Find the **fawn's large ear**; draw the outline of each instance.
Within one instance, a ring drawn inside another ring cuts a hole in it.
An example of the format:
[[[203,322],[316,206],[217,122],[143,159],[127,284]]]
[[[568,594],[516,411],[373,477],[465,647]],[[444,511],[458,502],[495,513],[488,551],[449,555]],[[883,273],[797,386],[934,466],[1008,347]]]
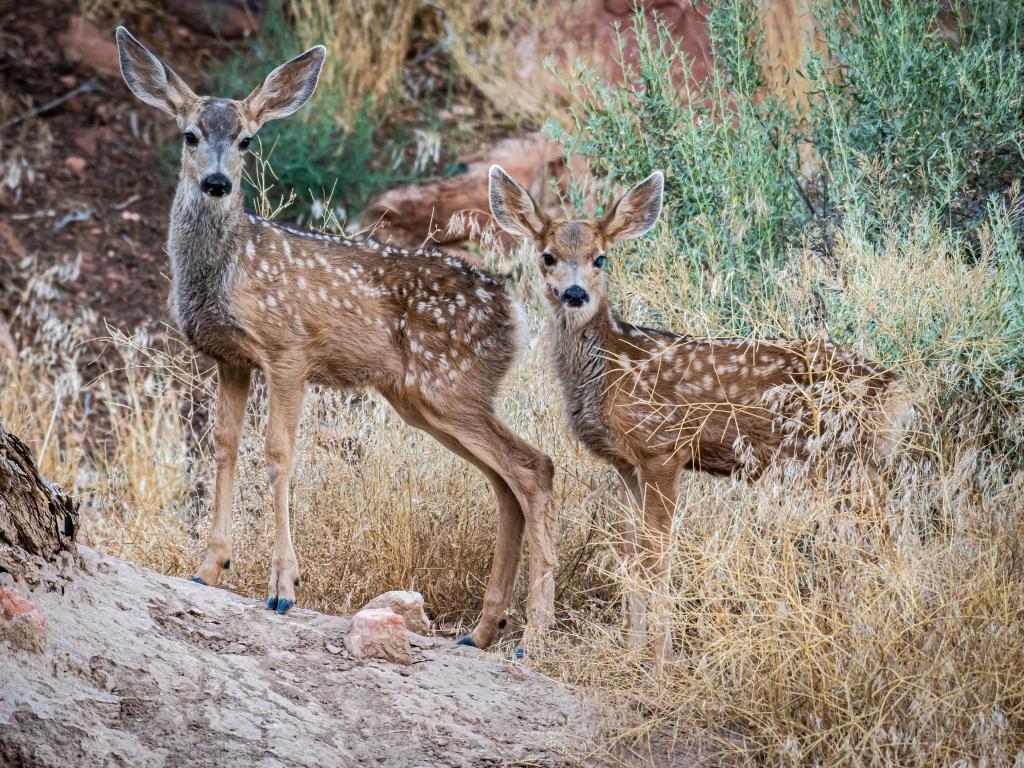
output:
[[[198,98],[188,85],[169,67],[147,49],[123,26],[119,26],[116,31],[116,37],[121,73],[130,90],[142,101],[163,111],[176,118],[180,118]]]
[[[266,78],[243,102],[257,128],[268,121],[286,117],[294,113],[310,99],[316,87],[326,55],[326,49],[322,44],[308,50],[274,69]]]
[[[547,217],[539,208],[527,190],[514,180],[499,165],[492,165],[489,172],[489,202],[492,215],[503,229],[517,236],[535,239],[542,234],[547,224]]]
[[[644,234],[654,226],[661,211],[664,181],[662,172],[656,171],[631,189],[616,202],[601,222],[601,226],[609,242],[614,242],[634,238]]]

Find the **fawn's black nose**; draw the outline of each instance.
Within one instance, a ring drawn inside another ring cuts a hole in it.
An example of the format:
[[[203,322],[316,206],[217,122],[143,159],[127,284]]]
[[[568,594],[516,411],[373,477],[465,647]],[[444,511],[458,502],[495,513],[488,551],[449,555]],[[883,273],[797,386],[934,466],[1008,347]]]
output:
[[[224,196],[230,193],[232,188],[231,181],[223,174],[218,172],[209,175],[204,178],[201,183],[201,189],[204,193],[214,197],[219,197]]]
[[[587,292],[581,287],[577,285],[573,285],[566,289],[562,294],[562,302],[566,305],[572,307],[580,307],[587,303],[589,298]]]

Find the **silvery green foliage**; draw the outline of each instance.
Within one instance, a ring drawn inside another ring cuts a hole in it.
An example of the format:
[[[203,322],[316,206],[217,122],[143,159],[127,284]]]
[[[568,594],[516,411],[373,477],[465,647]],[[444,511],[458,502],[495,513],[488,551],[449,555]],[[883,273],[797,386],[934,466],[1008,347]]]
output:
[[[624,275],[656,268],[678,276],[671,303],[705,322],[694,331],[768,335],[826,334],[887,364],[928,373],[936,384],[934,407],[1002,442],[1000,451],[1020,456],[1020,435],[1011,415],[1023,411],[1019,371],[1024,361],[1024,275],[1022,252],[1022,203],[1013,184],[1024,169],[1024,5],[1012,0],[979,0],[952,4],[951,11],[930,0],[868,0],[858,4],[827,0],[812,5],[824,49],[807,53],[800,69],[788,75],[810,91],[809,108],[801,111],[766,90],[761,65],[764,39],[756,4],[749,0],[723,0],[712,5],[707,19],[714,64],[706,82],[694,83],[690,63],[662,24],[637,16],[627,35],[636,36],[638,55],[620,84],[609,84],[586,66],[578,66],[569,87],[574,124],[568,132],[552,128],[571,154],[584,157],[600,182],[593,198],[601,202],[656,167],[666,172],[665,214],[657,238],[631,244],[617,257]],[[636,301],[655,323],[672,308]],[[582,186],[572,190],[570,204],[586,208]]]

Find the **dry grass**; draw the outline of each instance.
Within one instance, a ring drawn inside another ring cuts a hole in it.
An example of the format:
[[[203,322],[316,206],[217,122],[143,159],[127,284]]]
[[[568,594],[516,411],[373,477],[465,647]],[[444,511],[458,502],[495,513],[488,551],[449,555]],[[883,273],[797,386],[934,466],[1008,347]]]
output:
[[[1003,431],[1024,431],[1024,418],[980,396],[951,403],[943,393],[942,347],[928,361],[908,353],[902,370],[916,395],[918,417],[905,449],[887,471],[888,496],[876,519],[867,519],[823,491],[771,480],[755,484],[686,476],[674,534],[674,623],[680,658],[660,675],[620,644],[617,594],[624,580],[611,531],[622,510],[613,473],[591,460],[567,434],[560,397],[544,360],[543,321],[533,296],[533,268],[527,263],[523,288],[531,320],[530,344],[510,385],[503,411],[513,428],[554,456],[561,518],[558,628],[549,651],[530,663],[567,681],[584,685],[606,711],[608,727],[594,742],[604,756],[642,765],[649,754],[698,745],[715,765],[1010,765],[1024,751],[1024,680],[1019,673],[1023,647],[1024,475],[982,448],[978,434],[998,417]],[[76,340],[44,315],[47,280],[40,280],[30,301],[46,328],[17,363],[2,370],[3,419],[42,454],[44,467],[84,500],[85,542],[168,573],[190,577],[203,552],[213,483],[206,426],[213,382],[184,348],[158,352],[143,337],[114,334],[106,343],[122,364],[99,382],[80,382],[72,373]],[[433,441],[405,426],[378,397],[315,390],[307,401],[293,486],[294,536],[303,574],[302,605],[344,613],[387,588],[415,588],[424,593],[431,614],[444,623],[468,626],[479,606],[493,546],[495,507],[487,483]],[[984,277],[950,262],[941,240],[911,235],[870,251],[851,238],[837,247],[864,278],[845,285],[848,294],[883,302],[890,327],[863,337],[861,351],[871,356],[942,303],[956,323],[956,310],[984,300]],[[235,548],[227,580],[241,593],[262,598],[270,555],[272,517],[262,454],[263,396],[259,390],[251,404],[240,459],[234,521]],[[621,305],[631,319],[655,318],[684,330],[715,332],[717,320],[677,297],[687,288],[683,267],[627,274],[620,261],[613,271]],[[85,409],[106,414],[102,436],[83,447],[68,435],[98,430]],[[816,274],[809,260],[791,287],[798,294]],[[523,605],[520,581],[514,611]]]
[[[432,57],[451,57],[441,70],[449,83],[434,82],[421,97],[440,87],[462,92],[472,87],[484,98],[487,113],[476,118],[484,122],[497,118],[509,124],[529,123],[538,128],[546,119],[562,115],[553,77],[540,65],[545,56],[559,52],[561,61],[570,61],[578,51],[557,39],[557,18],[575,9],[572,0],[552,4],[521,0],[496,4],[482,0],[440,4],[423,0],[298,0],[288,5],[288,16],[301,43],[306,46],[323,42],[329,52],[321,79],[321,89],[341,96],[334,118],[347,127],[367,102],[379,106],[402,95],[405,76],[415,70],[417,64]]]

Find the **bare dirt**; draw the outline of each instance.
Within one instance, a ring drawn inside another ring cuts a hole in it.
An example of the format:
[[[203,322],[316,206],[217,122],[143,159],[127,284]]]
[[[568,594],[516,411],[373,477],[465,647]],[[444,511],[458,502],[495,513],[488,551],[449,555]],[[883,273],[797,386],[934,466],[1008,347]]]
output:
[[[16,307],[26,284],[35,272],[57,263],[82,260],[76,277],[59,285],[69,311],[88,306],[101,321],[128,329],[143,326],[158,328],[167,321],[168,267],[164,249],[176,164],[165,156],[177,130],[172,121],[134,99],[122,81],[117,66],[113,20],[86,20],[80,16],[79,4],[53,0],[0,2],[0,153],[17,153],[25,168],[16,185],[0,184],[0,311],[19,329]],[[190,29],[169,13],[132,13],[117,22],[128,24],[151,45],[170,52],[183,76],[199,82],[201,69],[229,53],[229,44],[215,36]],[[63,102],[34,116],[33,110],[63,98]],[[26,256],[36,260],[32,271],[22,265]],[[26,117],[14,125],[3,126],[4,122]]]
[[[430,766],[575,765],[565,754],[586,733],[585,711],[568,690],[521,665],[441,639],[410,634],[414,660],[409,668],[378,661],[357,662],[344,649],[348,620],[297,608],[284,617],[227,591],[172,578],[81,548],[80,561],[69,578],[45,578],[30,596],[47,618],[48,638],[45,653],[21,652],[0,641],[0,765],[54,768],[88,766]]]

